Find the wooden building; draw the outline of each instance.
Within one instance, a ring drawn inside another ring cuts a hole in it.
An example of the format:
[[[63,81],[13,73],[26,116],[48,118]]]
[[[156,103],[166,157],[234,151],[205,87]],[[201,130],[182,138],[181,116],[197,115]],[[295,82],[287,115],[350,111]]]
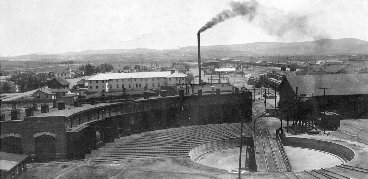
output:
[[[33,97],[40,99],[55,99],[55,95],[53,95],[52,91],[48,88],[44,88],[37,90],[34,94],[33,92]]]
[[[69,91],[69,87],[70,83],[66,80],[63,78],[59,77],[55,77],[53,78],[47,82],[47,84],[53,94],[55,94],[57,98],[59,97],[66,96],[66,95]]]
[[[303,98],[316,100],[320,112],[325,110],[334,111],[345,117],[356,117],[368,110],[368,74],[333,74],[311,75],[300,75],[288,74],[282,81],[279,88],[280,101],[279,104],[280,108],[284,108],[293,103],[297,99]],[[291,107],[288,111],[292,111]]]

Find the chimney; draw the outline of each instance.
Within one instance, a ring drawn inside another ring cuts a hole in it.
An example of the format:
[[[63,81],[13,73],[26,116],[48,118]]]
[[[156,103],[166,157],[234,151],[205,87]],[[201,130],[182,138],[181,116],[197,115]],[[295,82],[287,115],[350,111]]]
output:
[[[198,45],[198,61],[199,75],[199,84],[201,84],[201,80],[202,82],[201,77],[201,63],[200,48],[200,32],[197,33]]]

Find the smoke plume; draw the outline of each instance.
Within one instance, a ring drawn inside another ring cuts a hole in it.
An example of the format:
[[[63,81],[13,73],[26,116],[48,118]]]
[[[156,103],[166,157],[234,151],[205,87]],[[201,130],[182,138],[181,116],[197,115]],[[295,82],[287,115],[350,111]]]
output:
[[[311,38],[314,40],[322,38],[327,38],[328,36],[324,31],[318,28],[312,24],[311,15],[303,14],[296,14],[285,12],[279,9],[262,6],[257,1],[253,0],[248,2],[231,2],[230,5],[231,9],[224,10],[216,16],[210,21],[205,24],[198,32],[199,33],[203,32],[208,29],[211,28],[219,23],[231,18],[238,16],[244,17],[246,20],[254,25],[260,27],[264,31],[269,34],[277,37],[281,39],[289,41],[300,40],[307,38]]]
[[[199,33],[203,32],[208,29],[211,28],[217,24],[226,20],[237,16],[241,16],[248,17],[248,21],[252,21],[255,16],[257,10],[258,4],[256,1],[251,1],[249,2],[232,2],[230,3],[231,9],[228,9],[223,11],[217,15],[210,21],[208,22],[202,27],[200,29],[198,32]]]

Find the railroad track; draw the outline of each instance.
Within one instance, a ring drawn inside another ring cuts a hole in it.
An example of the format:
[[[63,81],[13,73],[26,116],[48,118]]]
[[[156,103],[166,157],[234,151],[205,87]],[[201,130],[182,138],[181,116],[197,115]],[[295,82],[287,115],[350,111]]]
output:
[[[317,170],[305,171],[303,172],[314,178],[319,179],[350,179],[352,178],[349,174],[342,171],[334,171],[330,169],[320,168],[322,169]],[[360,173],[364,175],[366,174],[368,177],[368,169],[367,169],[360,167],[343,164],[341,165],[335,166],[338,168],[354,171],[356,173]]]
[[[321,170],[317,170],[305,171],[304,172],[313,177],[317,179],[350,179],[350,177],[345,175],[345,174],[338,173],[327,169],[319,169]]]
[[[263,145],[265,152],[267,155],[267,162],[269,171],[286,172],[287,170],[286,164],[284,162],[281,153],[281,151],[278,151],[279,147],[278,149],[277,142],[271,140],[275,140],[271,138],[267,127],[263,120],[264,119],[260,119],[257,126],[259,127],[258,129],[260,132],[260,136],[264,145]]]
[[[368,169],[356,166],[347,165],[345,164],[341,164],[343,165],[339,165],[335,167],[342,168],[348,170],[357,171],[355,172],[363,173],[367,174],[368,177]]]
[[[139,158],[162,157],[188,157],[188,154],[193,147],[210,142],[238,138],[240,135],[240,123],[225,123],[223,124],[213,124],[176,128],[144,133],[143,135],[130,139],[130,137],[125,137],[118,139],[113,143],[100,148],[92,153],[88,158],[92,158],[91,162],[101,162],[118,161],[127,158]],[[248,125],[244,125],[243,130],[246,136],[251,136],[252,129]]]

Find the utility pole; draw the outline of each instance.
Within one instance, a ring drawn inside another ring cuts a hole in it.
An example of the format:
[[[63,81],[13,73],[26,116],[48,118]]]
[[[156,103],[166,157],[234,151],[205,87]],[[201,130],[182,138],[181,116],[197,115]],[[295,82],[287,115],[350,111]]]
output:
[[[276,113],[277,105],[277,101],[276,88],[276,84],[274,87],[274,94],[275,100],[274,101],[275,103],[274,108]]]
[[[235,80],[236,70],[234,72],[234,83],[235,85]]]
[[[240,116],[241,128],[240,143],[240,147],[239,162],[239,167],[238,171],[239,179],[241,179],[241,161],[242,149],[243,133],[243,121],[242,116]]]
[[[323,96],[324,102],[323,107],[324,113],[324,117],[326,117],[326,110],[325,112],[326,108],[325,110],[326,102],[326,96],[325,98],[326,92],[325,94],[326,89],[327,89],[329,88],[322,87],[318,89],[323,89]],[[326,126],[324,125],[326,125],[326,121],[324,120],[323,126],[324,132],[325,135],[325,130]],[[322,120],[321,121],[322,123]]]
[[[287,119],[287,133],[289,133],[289,117],[288,115],[286,121]]]
[[[267,100],[266,102],[267,99],[266,94],[267,90],[265,88],[264,94],[264,98],[265,110],[266,112],[266,106]]]
[[[296,131],[296,127],[297,123],[296,116],[297,107],[292,108],[294,109],[294,120],[293,118],[294,131]],[[298,98],[298,87],[296,87],[296,94],[295,99],[297,102]],[[297,106],[297,103],[296,104]]]
[[[253,102],[255,102],[255,97],[256,89],[253,85],[253,92],[254,90],[253,95]]]
[[[355,95],[352,97],[355,98],[354,101],[353,106],[354,110],[354,114],[355,120],[358,118],[357,115],[357,105],[356,104],[357,100],[357,96]]]

